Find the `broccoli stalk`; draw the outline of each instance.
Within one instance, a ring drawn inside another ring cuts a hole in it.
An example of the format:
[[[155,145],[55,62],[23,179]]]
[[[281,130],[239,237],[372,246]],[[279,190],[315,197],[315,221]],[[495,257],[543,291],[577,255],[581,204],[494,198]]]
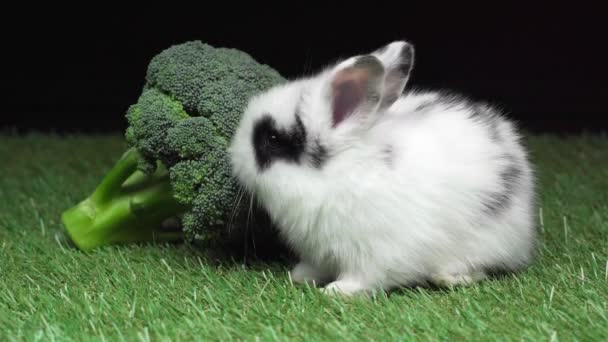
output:
[[[127,151],[89,197],[64,213],[62,219],[69,236],[76,246],[84,250],[117,243],[174,240],[183,234],[184,239],[214,245],[224,241],[226,231],[234,231],[249,224],[233,221],[242,211],[232,207],[237,203],[238,187],[232,175],[227,151],[229,143],[250,97],[285,80],[277,71],[266,65],[259,63],[246,53],[235,49],[217,48],[197,40],[169,47],[154,57],[149,63],[144,86],[137,102],[129,107],[125,115],[128,125],[125,134],[126,141],[131,149]],[[162,231],[164,220],[179,216],[180,233]]]
[[[141,157],[136,149],[132,148],[127,150],[112,169],[106,175],[93,193],[87,198],[62,214],[62,220],[71,239],[82,250],[90,250],[105,244],[114,244],[145,241],[173,241],[183,238],[183,232],[162,230],[162,225],[164,221],[185,211],[187,207],[176,200],[173,196],[168,172],[160,163],[157,170],[153,174],[147,175],[138,169]]]

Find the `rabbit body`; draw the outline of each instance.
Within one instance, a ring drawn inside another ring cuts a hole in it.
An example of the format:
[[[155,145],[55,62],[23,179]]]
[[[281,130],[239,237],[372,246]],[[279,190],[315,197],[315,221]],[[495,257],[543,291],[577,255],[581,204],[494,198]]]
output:
[[[415,90],[403,91],[413,65],[413,46],[401,40],[367,55],[356,56],[336,64],[311,77],[294,80],[252,98],[231,144],[230,153],[235,176],[259,200],[279,229],[282,237],[300,257],[300,262],[290,273],[293,280],[325,285],[325,292],[346,294],[365,293],[428,281],[441,286],[466,285],[484,279],[490,270],[519,271],[533,261],[535,242],[534,173],[516,126],[495,108],[453,94]]]

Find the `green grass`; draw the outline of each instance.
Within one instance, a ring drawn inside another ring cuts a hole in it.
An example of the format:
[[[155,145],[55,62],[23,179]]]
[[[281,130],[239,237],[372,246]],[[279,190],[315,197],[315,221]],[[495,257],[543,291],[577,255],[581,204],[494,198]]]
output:
[[[538,165],[542,224],[542,242],[538,261],[524,273],[452,291],[409,289],[371,299],[344,300],[324,297],[315,289],[291,286],[285,272],[289,265],[259,263],[245,267],[240,261],[219,260],[185,245],[138,245],[104,248],[91,253],[82,253],[68,246],[61,238],[60,213],[90,193],[125,148],[120,136],[72,137],[0,135],[0,340],[107,340],[224,340],[235,339],[354,340],[465,339],[504,340],[608,340],[608,138],[586,136],[574,138],[534,137],[528,140],[534,161]]]

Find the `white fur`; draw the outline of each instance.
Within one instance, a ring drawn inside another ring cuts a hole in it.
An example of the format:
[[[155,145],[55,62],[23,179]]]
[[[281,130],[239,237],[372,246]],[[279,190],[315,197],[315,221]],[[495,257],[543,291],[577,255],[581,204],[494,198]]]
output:
[[[326,97],[327,85],[335,70],[353,63],[349,59],[310,78],[296,80],[274,88],[251,99],[230,148],[234,174],[255,196],[268,211],[286,242],[300,255],[301,261],[290,274],[295,281],[332,282],[325,288],[347,294],[384,290],[428,280],[439,285],[469,284],[484,278],[487,267],[501,267],[519,271],[533,260],[535,243],[533,171],[514,125],[489,106],[484,109],[493,114],[500,141],[491,138],[488,121],[471,119],[471,108],[464,103],[436,103],[416,109],[421,105],[437,98],[440,94],[432,92],[408,91],[389,107],[374,114],[378,119],[367,125],[353,117],[336,128],[330,128],[331,109]],[[328,149],[329,158],[320,170],[305,163],[299,164],[277,161],[261,173],[256,167],[251,139],[253,124],[263,113],[270,113],[281,126],[288,127],[294,123],[297,106],[306,129],[308,142],[318,138]],[[483,212],[484,194],[503,191],[500,184],[500,172],[505,166],[504,154],[510,154],[522,173],[510,206],[497,216]],[[393,157],[383,152],[390,144]],[[386,65],[392,61],[379,59]]]

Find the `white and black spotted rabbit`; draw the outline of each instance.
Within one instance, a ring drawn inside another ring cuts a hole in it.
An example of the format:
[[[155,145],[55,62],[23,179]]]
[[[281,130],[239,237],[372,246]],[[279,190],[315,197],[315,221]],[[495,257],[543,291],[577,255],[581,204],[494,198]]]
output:
[[[311,77],[301,78],[273,88],[251,99],[231,144],[230,151],[234,174],[256,197],[268,212],[288,245],[299,255],[300,261],[290,273],[294,281],[324,283],[326,292],[347,294],[364,293],[427,281],[443,286],[470,284],[486,277],[488,270],[519,271],[534,259],[536,244],[534,174],[515,126],[494,108],[459,97],[440,93],[404,90],[414,63],[414,47],[406,41],[396,41],[368,55],[359,55],[339,62]]]

